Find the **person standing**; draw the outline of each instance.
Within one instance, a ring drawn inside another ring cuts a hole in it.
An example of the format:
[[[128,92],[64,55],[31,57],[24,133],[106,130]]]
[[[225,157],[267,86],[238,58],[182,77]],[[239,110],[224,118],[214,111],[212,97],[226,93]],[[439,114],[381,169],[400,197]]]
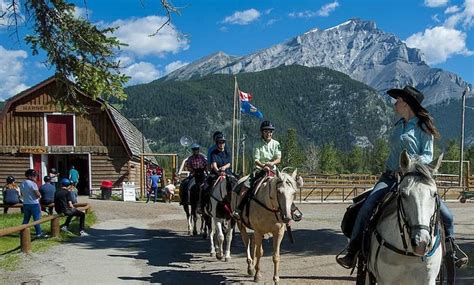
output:
[[[54,198],[55,209],[58,214],[63,214],[67,217],[65,223],[61,226],[61,230],[65,232],[69,232],[68,228],[73,217],[79,217],[79,234],[83,237],[88,235],[85,231],[85,213],[75,208],[72,201],[72,192],[68,190],[72,184],[69,179],[63,178],[60,183],[61,186],[60,190],[56,191]]]
[[[50,176],[45,176],[43,179],[45,183],[40,187],[39,191],[41,195],[40,204],[44,208],[48,205],[54,203],[54,195],[56,190],[54,185],[52,185]],[[51,215],[53,214],[53,207],[49,207],[48,210],[48,214]]]
[[[72,165],[70,170],[69,171],[69,179],[74,187],[78,184],[79,178],[79,172],[76,170],[74,165]]]
[[[156,203],[157,199],[158,190],[158,186],[161,178],[161,176],[156,174],[158,173],[154,170],[153,170],[152,174],[149,179],[150,189],[147,194],[147,199],[146,203],[148,203],[150,199],[151,194],[153,193],[154,197],[154,203]]]
[[[385,164],[386,170],[381,176],[358,213],[347,249],[347,255],[340,257],[336,257],[337,263],[343,267],[349,269],[354,267],[357,260],[357,254],[361,247],[363,230],[374,208],[378,203],[393,187],[397,181],[397,174],[400,168],[399,161],[400,155],[404,149],[407,151],[410,157],[416,157],[426,164],[429,164],[433,159],[433,143],[434,137],[438,138],[440,135],[429,113],[421,104],[424,98],[423,93],[411,86],[406,86],[402,89],[391,89],[387,91],[387,94],[396,100],[394,106],[395,111],[401,118],[396,122],[390,138],[390,150],[388,158]],[[457,246],[454,242],[454,225],[453,216],[442,199],[440,199],[440,214],[444,224],[447,240],[453,243],[457,249]],[[462,267],[466,265],[468,261],[467,255],[460,258],[455,256],[455,263],[457,267]]]
[[[60,175],[55,168],[51,168],[51,170],[48,176],[50,177],[50,183],[54,186],[57,191],[58,188],[58,183],[59,175]]]
[[[33,216],[33,220],[36,221],[40,220],[41,216],[41,212],[39,200],[41,196],[36,183],[37,172],[33,169],[29,169],[24,173],[27,179],[20,184],[20,188],[21,194],[23,198],[23,207],[24,213],[23,224],[28,224],[30,220],[31,216]],[[34,225],[35,229],[36,237],[38,238],[49,237],[42,232],[40,224]]]
[[[15,182],[15,178],[12,176],[8,176],[6,179],[6,184],[3,191],[3,203],[6,205],[14,205],[20,203],[22,203],[20,196],[20,190],[18,186]],[[4,214],[8,214],[8,207],[4,205]],[[21,212],[23,213],[23,208],[21,208]]]

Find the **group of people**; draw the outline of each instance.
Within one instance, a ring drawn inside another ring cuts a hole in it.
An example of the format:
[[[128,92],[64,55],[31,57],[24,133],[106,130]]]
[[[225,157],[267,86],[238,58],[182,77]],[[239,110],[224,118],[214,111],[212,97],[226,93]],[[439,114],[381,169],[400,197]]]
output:
[[[161,191],[164,202],[170,202],[174,199],[175,191],[176,187],[174,183],[169,179],[166,180],[166,184],[161,190],[159,186],[161,182],[161,185],[164,178],[163,170],[159,168],[156,169],[151,171],[150,175],[148,175],[147,188],[147,197],[146,204],[150,201],[152,195],[153,197],[153,202],[156,203],[157,201],[158,193]]]
[[[85,227],[85,213],[75,208],[73,204],[77,204],[77,192],[73,191],[78,180],[78,175],[73,177],[75,180],[67,178],[62,178],[58,184],[56,175],[55,179],[48,175],[43,178],[44,184],[39,187],[36,182],[38,174],[34,169],[28,169],[25,173],[25,180],[18,185],[15,178],[11,176],[6,177],[6,184],[3,190],[4,215],[8,210],[8,205],[22,204],[21,210],[23,214],[23,224],[28,224],[32,216],[34,221],[41,219],[41,211],[43,207],[51,216],[54,207],[57,214],[62,214],[67,217],[65,222],[61,227],[62,231],[68,232],[68,228],[73,217],[78,217],[80,222],[79,229],[80,227],[79,235],[84,236],[89,235],[84,231]],[[49,237],[43,233],[40,224],[34,226],[36,237],[38,238]]]

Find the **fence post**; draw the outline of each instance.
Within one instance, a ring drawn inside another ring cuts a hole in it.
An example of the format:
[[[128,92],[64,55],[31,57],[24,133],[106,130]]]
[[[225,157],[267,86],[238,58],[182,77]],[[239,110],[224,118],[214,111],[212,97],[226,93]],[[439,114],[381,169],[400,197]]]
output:
[[[57,217],[52,220],[51,221],[51,231],[52,237],[58,237],[60,234],[59,218]]]
[[[30,228],[27,227],[21,231],[20,230],[21,246],[21,251],[24,253],[30,253],[31,251],[31,237]]]

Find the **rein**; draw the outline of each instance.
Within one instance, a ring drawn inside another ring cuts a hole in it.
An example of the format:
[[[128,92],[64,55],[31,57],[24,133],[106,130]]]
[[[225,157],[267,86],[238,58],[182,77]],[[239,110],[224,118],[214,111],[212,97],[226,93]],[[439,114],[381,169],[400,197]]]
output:
[[[400,180],[397,186],[397,219],[400,235],[403,245],[403,250],[398,248],[384,240],[380,233],[376,229],[374,232],[376,238],[379,244],[375,258],[377,259],[381,247],[383,246],[396,253],[402,255],[414,257],[419,257],[419,256],[408,250],[407,237],[406,233],[410,234],[414,230],[423,229],[429,232],[431,237],[435,234],[436,239],[430,251],[420,258],[424,259],[431,256],[432,256],[440,244],[440,235],[439,230],[436,224],[440,216],[440,202],[439,197],[436,193],[436,203],[435,210],[430,219],[430,226],[422,225],[414,225],[410,226],[408,222],[402,200],[402,196],[399,190],[400,183],[406,176],[420,176],[419,172],[407,172]]]
[[[253,195],[252,194],[251,200],[256,202],[259,205],[268,211],[274,213],[276,220],[280,222],[281,218],[282,212],[281,214],[282,208],[279,200],[277,196],[276,198],[278,204],[278,208],[275,208],[272,204],[272,208],[269,207],[264,203],[259,200]],[[273,199],[271,195],[272,189],[271,184],[270,187],[270,191],[268,191],[270,201],[274,200]],[[283,183],[284,182],[280,181],[276,183],[277,185]],[[278,196],[277,186],[275,188],[275,192],[277,192],[277,195]],[[280,213],[280,217],[276,214],[279,213]]]

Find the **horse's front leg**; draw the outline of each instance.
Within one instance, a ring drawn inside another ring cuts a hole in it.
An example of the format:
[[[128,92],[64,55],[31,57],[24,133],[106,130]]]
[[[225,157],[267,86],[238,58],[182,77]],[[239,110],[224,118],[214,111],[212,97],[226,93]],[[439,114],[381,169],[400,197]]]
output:
[[[194,236],[198,234],[197,229],[197,216],[195,210],[192,214],[193,222],[193,234]]]
[[[228,222],[229,226],[226,235],[226,245],[225,258],[225,262],[230,261],[231,257],[231,253],[230,255],[231,249],[231,244],[233,236],[233,229],[231,221],[229,220]]]
[[[216,255],[215,247],[214,243],[215,229],[215,222],[213,216],[211,219],[210,228],[210,232],[209,236],[210,240],[210,248],[211,246],[210,256],[212,257]]]
[[[216,219],[217,236],[218,244],[217,254],[216,255],[217,259],[221,260],[223,257],[223,250],[224,236],[222,226],[222,222]]]
[[[189,206],[187,205],[183,205],[183,208],[186,214],[186,218],[188,226],[188,235],[191,235],[191,231],[192,225],[191,216],[189,212]]]
[[[260,264],[260,260],[263,255],[263,248],[262,246],[263,234],[259,232],[255,231],[254,234],[254,240],[255,244],[254,246],[255,266],[255,273],[254,282],[259,282],[262,276],[261,272]]]
[[[279,281],[279,277],[280,257],[280,247],[282,239],[283,239],[285,228],[283,225],[278,231],[273,232],[273,253],[274,273],[273,279],[276,285]]]
[[[245,249],[246,247],[247,262],[248,266],[247,267],[247,273],[250,277],[255,275],[255,271],[253,263],[253,256],[252,254],[253,252],[251,244],[252,242],[247,231],[247,229],[241,222],[237,222],[237,224]]]

